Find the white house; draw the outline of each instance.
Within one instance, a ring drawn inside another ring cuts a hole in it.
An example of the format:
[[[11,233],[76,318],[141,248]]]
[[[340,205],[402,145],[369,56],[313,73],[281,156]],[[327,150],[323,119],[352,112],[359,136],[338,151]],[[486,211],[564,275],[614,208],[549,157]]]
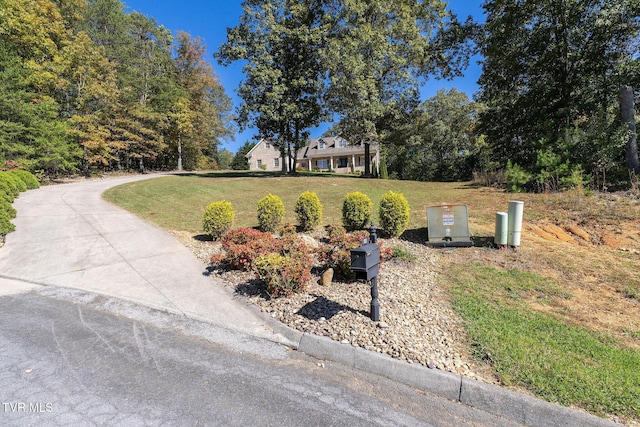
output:
[[[365,166],[365,152],[364,143],[350,144],[343,138],[338,136],[336,137],[322,137],[311,140],[309,145],[300,149],[296,160],[296,167],[303,170],[314,171],[334,171],[338,173],[364,172]],[[260,170],[275,171],[282,170],[282,159],[279,151],[270,141],[263,139],[247,153],[246,157],[249,163],[250,170]],[[378,144],[370,144],[370,166],[375,162],[379,169],[380,162]]]

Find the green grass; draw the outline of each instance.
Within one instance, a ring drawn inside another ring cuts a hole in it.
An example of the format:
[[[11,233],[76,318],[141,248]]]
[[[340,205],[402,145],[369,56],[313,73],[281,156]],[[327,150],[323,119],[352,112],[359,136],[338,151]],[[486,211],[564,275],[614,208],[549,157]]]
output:
[[[282,177],[268,173],[212,173],[208,174],[186,174],[131,183],[111,189],[105,193],[105,199],[165,228],[196,233],[201,231],[202,216],[207,205],[213,201],[226,200],[232,203],[236,213],[235,227],[257,227],[257,202],[270,192],[282,198],[286,211],[285,221],[296,225],[297,221],[294,210],[297,198],[305,191],[316,192],[323,206],[323,225],[341,224],[342,203],[346,194],[353,191],[360,191],[368,195],[374,203],[373,221],[379,226],[377,211],[382,195],[390,190],[403,193],[409,202],[411,208],[410,229],[426,228],[426,207],[434,204],[451,203],[463,203],[464,194],[469,192],[469,188],[459,183],[422,183],[405,181],[376,180],[330,174],[293,177]]]
[[[532,305],[563,314],[561,300],[572,297],[559,283],[534,274],[516,270],[504,270],[474,263],[453,266],[440,274],[443,282],[450,283],[454,305],[465,321],[476,356],[490,364],[505,384],[522,387],[549,401],[581,407],[593,413],[640,419],[640,352],[623,346],[603,334],[570,325],[548,314],[532,310]],[[280,196],[285,204],[285,221],[296,224],[294,209],[297,197],[306,190],[316,192],[323,206],[323,224],[341,224],[342,203],[347,193],[357,191],[367,194],[374,203],[374,221],[379,225],[377,211],[381,196],[389,190],[404,193],[412,209],[408,230],[425,238],[426,206],[446,204],[467,204],[469,208],[469,223],[472,236],[491,238],[496,211],[506,210],[508,203],[515,196],[494,189],[476,188],[467,183],[432,183],[367,179],[329,174],[284,177],[264,172],[227,172],[204,174],[186,174],[137,182],[110,189],[104,198],[166,229],[201,233],[202,217],[206,206],[213,201],[226,200],[232,203],[236,213],[235,227],[257,227],[257,202],[269,193]],[[525,201],[527,221],[565,215],[575,216],[575,211],[562,210],[569,202],[564,195],[536,195],[522,194],[515,197]],[[638,269],[629,264],[614,277],[603,276],[602,286],[627,286],[620,295],[626,298],[638,298]],[[574,261],[558,264],[546,245],[537,252],[528,252],[534,263],[555,267],[559,279],[577,268]],[[597,199],[581,197],[570,206],[599,215]],[[632,325],[624,332],[629,338],[638,337],[637,326]],[[408,255],[399,250],[395,255],[404,260]],[[636,211],[627,217],[639,215]],[[617,253],[611,257],[621,259]]]
[[[464,320],[477,357],[492,366],[505,385],[524,387],[543,399],[567,406],[576,405],[596,414],[613,414],[636,419],[640,418],[640,352],[620,345],[613,339],[586,329],[569,325],[549,315],[528,309],[526,300],[552,301],[558,298],[568,298],[556,284],[533,274],[512,270],[501,270],[474,263],[463,265],[455,265],[449,277],[455,281],[452,288],[454,306]]]

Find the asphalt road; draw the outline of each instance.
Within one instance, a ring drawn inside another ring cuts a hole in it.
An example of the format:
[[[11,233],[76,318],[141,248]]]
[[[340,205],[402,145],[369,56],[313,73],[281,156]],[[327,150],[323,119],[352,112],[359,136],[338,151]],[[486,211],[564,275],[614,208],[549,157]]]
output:
[[[429,426],[507,426],[513,422],[443,398],[423,393],[378,376],[346,368],[337,363],[321,362],[273,342],[132,303],[86,292],[48,286],[25,293],[0,296],[0,426],[36,425],[183,426]]]

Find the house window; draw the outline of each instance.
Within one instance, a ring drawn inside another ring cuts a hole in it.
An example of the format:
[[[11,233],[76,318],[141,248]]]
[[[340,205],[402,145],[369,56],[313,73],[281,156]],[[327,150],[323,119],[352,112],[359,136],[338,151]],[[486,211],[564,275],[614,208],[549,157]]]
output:
[[[365,157],[363,156],[359,156],[357,162],[357,166],[363,166],[365,163]]]
[[[342,139],[341,138],[338,142],[338,146],[341,148],[345,148],[347,147],[347,143],[346,140]]]
[[[324,149],[325,147],[325,142],[321,140],[318,143],[318,149]]]
[[[266,149],[270,149],[271,148],[271,144],[269,142],[265,142],[265,147]]]
[[[340,157],[338,161],[338,167],[343,168],[347,167],[348,165],[348,158],[346,157]]]
[[[257,167],[260,168],[262,167],[262,160],[258,159],[260,160],[257,160]]]
[[[279,158],[274,158],[274,167],[277,168],[279,167]]]
[[[317,160],[316,162],[316,166],[320,169],[328,169],[328,160],[324,159],[325,160]]]

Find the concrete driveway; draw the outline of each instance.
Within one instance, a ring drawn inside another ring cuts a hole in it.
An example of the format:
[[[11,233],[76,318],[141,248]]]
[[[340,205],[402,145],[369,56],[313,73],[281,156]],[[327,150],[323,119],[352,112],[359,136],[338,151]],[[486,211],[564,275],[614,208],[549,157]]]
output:
[[[101,194],[109,188],[129,182],[155,178],[162,175],[145,175],[129,177],[85,181],[75,183],[48,186],[22,193],[13,204],[19,215],[14,221],[17,230],[7,236],[5,245],[0,251],[0,292],[9,292],[29,286],[20,282],[76,288],[140,303],[153,308],[194,318],[260,337],[286,343],[287,339],[276,333],[240,301],[234,299],[231,291],[221,281],[204,275],[206,266],[196,259],[191,252],[167,232],[103,200]]]

